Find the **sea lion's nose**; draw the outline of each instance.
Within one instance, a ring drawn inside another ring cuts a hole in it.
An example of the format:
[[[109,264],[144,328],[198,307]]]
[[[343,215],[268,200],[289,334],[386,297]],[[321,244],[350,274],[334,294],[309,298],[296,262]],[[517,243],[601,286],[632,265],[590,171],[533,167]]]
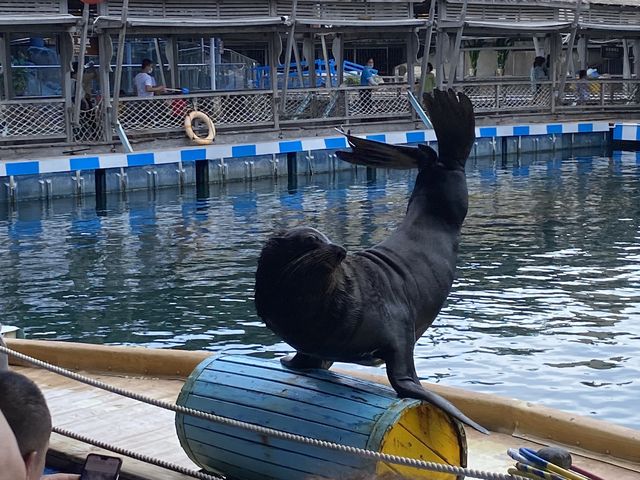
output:
[[[343,247],[339,245],[333,244],[330,245],[330,246],[332,250],[340,260],[344,259],[345,258],[347,254],[347,250]]]

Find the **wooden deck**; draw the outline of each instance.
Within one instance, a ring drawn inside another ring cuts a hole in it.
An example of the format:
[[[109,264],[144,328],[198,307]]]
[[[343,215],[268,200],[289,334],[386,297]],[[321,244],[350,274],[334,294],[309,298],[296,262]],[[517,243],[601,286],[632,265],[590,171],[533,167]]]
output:
[[[174,425],[174,413],[99,390],[43,370],[23,367],[12,367],[36,382],[43,391],[52,413],[54,425],[92,438],[196,470],[198,469],[185,454],[179,444]],[[482,435],[470,429],[466,429],[469,448],[469,468],[504,473],[515,463],[505,454],[508,447],[530,446],[534,448],[547,444],[542,440],[495,433],[489,436]],[[183,384],[183,379],[173,379],[91,374],[91,376],[107,383],[159,399],[174,402]],[[582,456],[576,448],[570,448],[574,457],[574,463],[608,480],[640,480],[640,471],[637,465],[623,461],[611,463],[611,459],[599,458],[595,455]],[[190,477],[129,459],[124,457],[123,472],[127,479],[182,480]],[[100,452],[100,449],[53,434],[50,447],[54,458],[65,457],[80,463],[89,452]]]

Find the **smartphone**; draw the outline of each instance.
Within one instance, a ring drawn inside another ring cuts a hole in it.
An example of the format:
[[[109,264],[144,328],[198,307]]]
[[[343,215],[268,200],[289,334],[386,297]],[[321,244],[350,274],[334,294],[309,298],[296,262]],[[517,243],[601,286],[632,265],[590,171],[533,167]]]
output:
[[[122,459],[117,457],[108,456],[96,454],[89,454],[86,459],[83,469],[80,476],[80,480],[118,480],[120,470],[122,463]]]

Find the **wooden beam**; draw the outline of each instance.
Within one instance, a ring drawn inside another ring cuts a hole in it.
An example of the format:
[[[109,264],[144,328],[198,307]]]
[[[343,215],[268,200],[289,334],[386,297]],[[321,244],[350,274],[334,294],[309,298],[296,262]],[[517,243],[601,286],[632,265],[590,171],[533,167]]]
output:
[[[72,121],[73,125],[79,125],[80,119],[81,102],[82,98],[85,57],[88,35],[89,13],[90,5],[85,3],[83,8],[82,23],[82,32],[78,62],[76,74],[76,82],[74,96],[75,94],[75,103],[73,107],[73,116]]]
[[[291,23],[290,29],[288,33],[287,44],[285,56],[284,73],[282,95],[280,101],[280,112],[284,113],[286,105],[286,98],[288,85],[289,71],[293,46],[293,42],[295,41],[295,32],[296,22],[295,24],[298,0],[293,0],[292,11],[290,19]]]
[[[429,56],[433,32],[433,27],[435,20],[435,10],[436,0],[431,0],[429,15],[429,24],[425,33],[425,43],[421,65],[421,79],[418,98],[421,102],[423,97],[425,88],[425,77],[429,60]]]
[[[582,0],[577,0],[576,9],[574,14],[574,18],[567,48],[567,54],[560,71],[560,76],[558,86],[558,101],[562,102],[564,95],[564,90],[570,62],[572,62],[573,51],[577,35],[582,4]],[[560,52],[562,51],[562,47],[560,45]]]
[[[119,34],[118,47],[116,58],[116,69],[114,79],[114,86],[112,106],[112,125],[115,127],[118,121],[118,110],[120,91],[123,61],[125,40],[126,40],[127,22],[128,8],[129,0],[123,0],[123,3],[121,17],[121,29]]]
[[[325,82],[325,86],[328,90],[332,90],[332,77],[330,71],[328,51],[325,36],[325,34],[320,34],[322,48],[323,56],[325,64],[326,75]]]
[[[452,88],[455,80],[455,76],[457,68],[459,61],[460,48],[464,27],[464,22],[466,18],[466,15],[468,0],[464,0],[460,16],[461,25],[456,33],[456,36],[454,45],[453,52],[450,52],[449,59],[450,62],[449,65],[448,88]]]

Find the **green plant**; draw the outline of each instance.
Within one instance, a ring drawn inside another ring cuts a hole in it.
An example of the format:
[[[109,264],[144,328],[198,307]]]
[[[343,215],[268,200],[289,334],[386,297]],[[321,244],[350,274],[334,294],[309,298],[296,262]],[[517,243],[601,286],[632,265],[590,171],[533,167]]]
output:
[[[12,68],[15,66],[23,66],[28,64],[28,61],[25,55],[21,52],[16,56],[12,57],[11,62],[11,73],[14,93],[19,96],[23,94],[27,87],[28,77],[28,72],[26,68]]]
[[[470,65],[474,75],[476,74],[478,61],[480,54],[479,48],[484,46],[484,40],[473,40],[468,42],[468,47],[473,49],[469,51]]]
[[[504,70],[506,63],[508,57],[510,52],[509,47],[513,46],[513,39],[509,38],[500,38],[496,40],[496,48],[497,52],[496,56],[497,64],[497,68]]]

